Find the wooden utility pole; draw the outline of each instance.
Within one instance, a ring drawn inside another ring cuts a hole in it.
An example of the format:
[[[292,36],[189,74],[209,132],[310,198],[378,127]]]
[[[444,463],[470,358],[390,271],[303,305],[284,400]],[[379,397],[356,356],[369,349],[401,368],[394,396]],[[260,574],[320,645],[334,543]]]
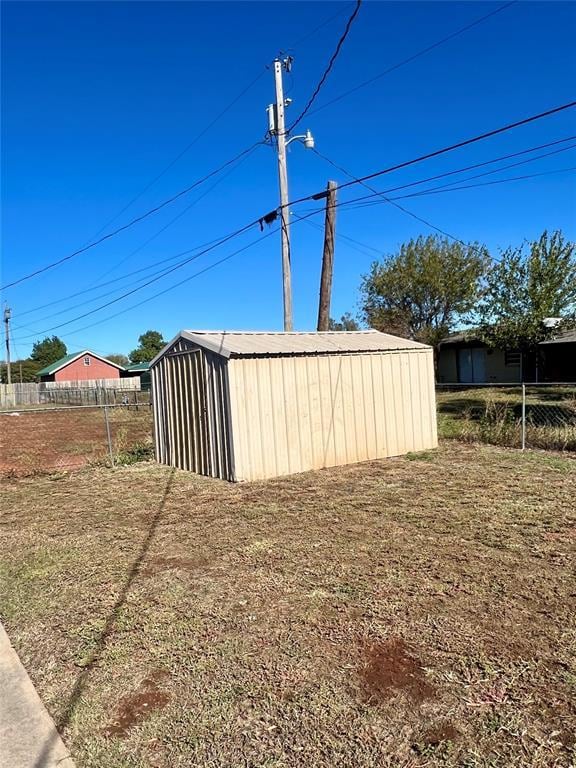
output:
[[[317,331],[329,331],[330,308],[333,272],[335,227],[337,185],[336,181],[329,181],[327,186],[324,242],[320,289]]]
[[[280,199],[280,212],[282,256],[283,292],[284,331],[293,331],[292,311],[291,264],[289,227],[290,228],[288,204],[288,189],[286,149],[285,109],[286,105],[283,90],[283,69],[290,65],[289,60],[281,61],[277,59],[274,62],[275,90],[276,101],[275,108],[275,128],[276,132]]]
[[[11,385],[11,370],[10,347],[10,332],[9,323],[10,325],[11,312],[10,308],[6,304],[4,311],[5,334],[6,354],[7,383]]]

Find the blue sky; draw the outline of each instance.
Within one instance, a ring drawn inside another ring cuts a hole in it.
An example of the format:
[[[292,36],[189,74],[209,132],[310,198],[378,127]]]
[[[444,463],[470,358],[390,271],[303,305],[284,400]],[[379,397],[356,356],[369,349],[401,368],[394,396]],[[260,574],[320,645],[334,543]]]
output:
[[[267,127],[265,108],[273,99],[273,77],[265,68],[280,50],[290,50],[295,64],[284,86],[293,102],[287,114],[293,118],[306,103],[332,52],[354,3],[7,2],[2,7],[2,284],[9,282],[83,246],[183,150],[260,72],[264,73],[235,106],[108,228],[120,225],[202,177],[262,137]],[[566,2],[518,2],[469,31],[334,104],[325,103],[499,6],[489,2],[372,2],[366,0],[327,83],[301,127],[312,129],[319,151],[359,176],[574,99],[576,6]],[[2,298],[13,308],[13,333],[17,355],[25,356],[42,331],[68,321],[129,290],[143,273],[72,299],[65,297],[227,234],[277,206],[276,156],[269,146],[260,146],[225,178],[218,177],[132,229],[46,273],[6,290]],[[280,237],[254,230],[106,309],[55,330],[73,350],[86,347],[105,353],[130,351],[143,331],[157,328],[169,339],[181,328],[282,329]],[[569,237],[576,238],[575,171],[405,200],[400,203],[458,238],[483,242],[493,251],[538,236],[544,228],[562,228]],[[394,252],[403,241],[432,230],[391,205],[338,210],[337,232],[362,244],[337,239],[332,316],[357,310],[359,281],[378,253]],[[380,190],[576,134],[576,109],[372,182]],[[303,330],[315,328],[322,232],[302,222],[292,226],[292,248],[295,328]],[[290,196],[292,200],[323,188],[330,177],[342,182],[348,179],[295,141],[289,153]],[[576,167],[576,150],[569,150],[480,180]],[[255,239],[261,243],[181,285],[181,281]],[[219,184],[138,253],[130,255],[220,178]],[[110,316],[174,284],[177,288],[117,317]],[[361,195],[367,191],[356,186],[341,194],[340,201]],[[313,206],[305,202],[293,212],[304,216]],[[115,288],[117,293],[94,300]]]

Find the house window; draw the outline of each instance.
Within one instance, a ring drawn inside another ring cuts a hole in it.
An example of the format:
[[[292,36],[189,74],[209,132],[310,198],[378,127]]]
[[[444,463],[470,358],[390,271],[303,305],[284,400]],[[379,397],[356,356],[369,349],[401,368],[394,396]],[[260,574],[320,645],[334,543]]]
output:
[[[515,351],[505,350],[505,366],[512,367],[519,367],[521,363],[521,354],[519,351]]]
[[[85,356],[83,362],[84,366],[90,366],[91,361],[89,356]]]

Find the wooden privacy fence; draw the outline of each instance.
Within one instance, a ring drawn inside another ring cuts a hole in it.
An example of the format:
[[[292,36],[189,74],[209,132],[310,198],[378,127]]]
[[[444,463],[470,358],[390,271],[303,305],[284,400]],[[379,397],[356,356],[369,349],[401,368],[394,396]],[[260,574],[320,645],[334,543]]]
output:
[[[140,393],[140,377],[131,377],[124,379],[107,379],[90,381],[76,382],[52,382],[0,384],[0,408],[12,408],[22,406],[49,404],[82,405],[122,404],[127,398],[130,404],[144,403],[143,395],[148,403],[148,393]]]

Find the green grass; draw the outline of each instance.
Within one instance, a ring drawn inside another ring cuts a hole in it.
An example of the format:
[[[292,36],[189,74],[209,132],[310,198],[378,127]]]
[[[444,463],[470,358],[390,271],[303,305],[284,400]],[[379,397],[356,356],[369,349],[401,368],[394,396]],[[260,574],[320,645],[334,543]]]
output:
[[[5,627],[80,768],[182,768],[190,766],[433,767],[437,766],[567,768],[574,763],[576,644],[574,581],[576,460],[560,455],[518,451],[449,441],[437,451],[237,486],[143,462],[111,471],[101,466],[70,473],[4,482],[0,550],[0,603]]]
[[[511,447],[520,447],[522,442],[522,389],[518,386],[495,388],[438,388],[437,393],[438,429],[440,438],[480,442]],[[531,388],[527,387],[525,446],[537,449],[576,451],[576,388]]]

